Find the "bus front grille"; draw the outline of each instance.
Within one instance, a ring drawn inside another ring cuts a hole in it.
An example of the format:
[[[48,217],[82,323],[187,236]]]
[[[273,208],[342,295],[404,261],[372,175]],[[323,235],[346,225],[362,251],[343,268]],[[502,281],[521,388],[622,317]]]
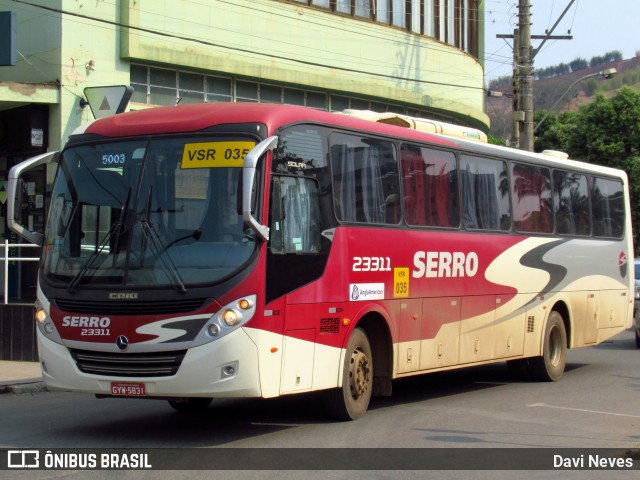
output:
[[[192,312],[200,309],[207,303],[207,299],[201,298],[177,300],[130,301],[124,301],[120,302],[112,301],[93,301],[66,299],[57,298],[53,301],[59,309],[66,312],[81,312],[87,314],[122,315],[167,314]]]
[[[137,353],[132,354],[99,352],[71,349],[70,352],[78,367],[82,372],[95,375],[127,377],[156,377],[171,376],[176,374],[186,354],[186,350],[165,352]]]

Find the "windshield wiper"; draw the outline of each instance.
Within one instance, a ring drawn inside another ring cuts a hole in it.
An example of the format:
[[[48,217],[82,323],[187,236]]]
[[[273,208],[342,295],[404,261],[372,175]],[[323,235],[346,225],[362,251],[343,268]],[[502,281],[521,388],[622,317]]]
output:
[[[83,265],[79,272],[74,277],[66,290],[70,293],[75,293],[76,287],[79,283],[86,275],[114,235],[118,236],[113,252],[116,253],[119,245],[121,235],[123,234],[126,229],[125,222],[126,214],[131,194],[131,187],[129,187],[117,221],[113,223],[96,250],[94,251]],[[114,261],[115,263],[115,255],[114,253]]]
[[[194,238],[197,242],[199,240],[202,234],[202,230],[198,229],[197,229],[191,233],[175,239],[165,246],[164,249],[167,250],[174,245],[182,241],[186,240],[190,238]]]
[[[118,252],[120,244],[121,234],[124,233],[125,227],[125,221],[129,203],[132,190],[132,187],[129,187],[122,207],[116,224],[122,225],[123,230],[118,236],[115,243],[114,248],[114,267],[115,265],[116,258],[115,254]]]
[[[167,251],[168,246],[164,245],[162,240],[153,226],[149,221],[152,193],[152,185],[149,188],[144,215],[139,222],[146,242],[148,240],[152,249],[157,256],[161,266],[180,293],[186,293],[187,290],[177,268],[171,258]],[[142,254],[144,258],[144,247]]]

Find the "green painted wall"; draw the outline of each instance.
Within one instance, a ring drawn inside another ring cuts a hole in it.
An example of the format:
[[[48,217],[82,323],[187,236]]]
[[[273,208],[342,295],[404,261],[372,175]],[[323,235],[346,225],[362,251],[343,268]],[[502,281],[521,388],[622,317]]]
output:
[[[477,60],[455,48],[429,38],[366,21],[338,15],[294,3],[268,0],[229,2],[193,2],[185,0],[121,0],[123,22],[139,28],[122,32],[122,57],[180,68],[196,68],[204,71],[238,75],[291,84],[388,99],[394,101],[454,111],[471,121],[488,125],[488,119],[483,110],[483,67]]]
[[[0,67],[0,80],[5,81],[29,83],[59,83],[57,101],[50,104],[50,150],[60,149],[68,137],[78,126],[93,119],[89,108],[82,109],[78,104],[85,87],[119,84],[129,84],[129,61],[120,59],[119,33],[112,25],[74,15],[80,15],[112,22],[119,21],[120,11],[119,4],[100,0],[93,2],[81,2],[74,0],[34,0],[29,3],[45,6],[47,10],[8,0],[0,0],[0,10],[14,11],[17,16],[16,42],[18,51],[16,67]],[[16,102],[25,102],[31,98],[23,96],[14,98]],[[90,60],[94,60],[95,69],[91,70],[86,67]],[[34,93],[32,101],[37,104],[39,96]],[[8,108],[7,98],[3,98],[3,107]],[[71,14],[60,14],[60,10]]]
[[[172,68],[229,74],[307,88],[343,92],[348,95],[374,97],[384,100],[434,108],[457,116],[474,126],[487,129],[489,121],[483,110],[483,67],[476,59],[451,46],[404,31],[288,2],[273,0],[199,1],[187,0],[30,0],[47,10],[8,0],[0,0],[0,11],[14,11],[17,16],[17,66],[0,68],[0,82],[59,83],[59,96],[46,95],[44,103],[50,103],[50,149],[59,149],[76,127],[93,119],[89,108],[81,109],[79,103],[85,87],[129,84],[129,62],[136,61]],[[10,92],[0,98],[0,108],[11,108]],[[130,29],[114,26],[114,22],[137,27]],[[30,99],[21,94],[14,101],[24,102]],[[42,96],[34,97],[33,102],[43,102]],[[92,60],[93,70],[86,67]]]

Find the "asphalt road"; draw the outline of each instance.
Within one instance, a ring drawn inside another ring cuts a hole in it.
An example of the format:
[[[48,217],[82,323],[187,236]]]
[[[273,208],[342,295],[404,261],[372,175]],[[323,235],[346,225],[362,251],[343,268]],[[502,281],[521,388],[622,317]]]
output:
[[[89,395],[47,392],[30,395],[0,395],[0,448],[71,448],[127,448],[224,447],[232,455],[235,448],[381,449],[394,448],[454,449],[461,448],[489,448],[486,454],[509,456],[508,448],[549,448],[554,449],[573,448],[577,454],[588,448],[640,449],[640,351],[636,348],[632,331],[627,331],[610,341],[597,346],[569,351],[567,371],[558,383],[515,382],[509,375],[504,363],[400,380],[394,383],[394,395],[389,398],[374,398],[366,416],[354,422],[332,422],[325,417],[321,400],[318,395],[302,395],[266,400],[216,400],[205,414],[193,416],[175,413],[166,402],[129,399],[97,399]],[[425,478],[429,472],[398,471],[394,468],[363,472],[328,471],[324,472],[226,471],[223,478]],[[638,471],[571,471],[479,472],[450,470],[438,472],[437,478],[537,478],[637,478]],[[209,478],[203,472],[171,471],[164,476],[157,472],[126,472],[128,478]],[[29,478],[70,478],[68,471],[36,471]],[[79,472],[77,478],[108,478],[111,472]],[[16,478],[19,472],[0,471],[0,478]]]

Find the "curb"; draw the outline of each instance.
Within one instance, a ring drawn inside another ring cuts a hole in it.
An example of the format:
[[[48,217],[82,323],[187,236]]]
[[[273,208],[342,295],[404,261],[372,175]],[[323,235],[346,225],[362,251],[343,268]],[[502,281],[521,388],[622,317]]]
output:
[[[0,394],[11,393],[16,395],[29,394],[33,394],[47,391],[46,387],[43,381],[29,381],[31,382],[18,383],[4,384],[0,384]]]

